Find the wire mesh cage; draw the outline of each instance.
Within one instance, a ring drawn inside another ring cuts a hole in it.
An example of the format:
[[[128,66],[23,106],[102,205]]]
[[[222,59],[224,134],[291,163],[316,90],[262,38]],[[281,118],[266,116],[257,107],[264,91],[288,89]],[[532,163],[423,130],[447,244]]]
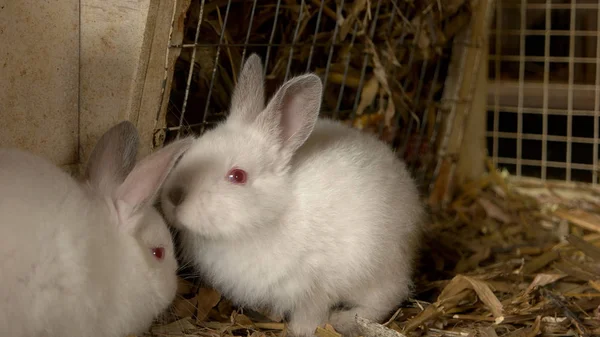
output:
[[[166,141],[188,133],[200,134],[226,117],[230,97],[243,61],[251,53],[259,53],[265,65],[266,95],[270,96],[286,79],[304,72],[314,72],[322,78],[324,89],[321,116],[337,119],[375,134],[388,143],[405,159],[421,181],[431,180],[434,169],[440,125],[443,121],[439,105],[450,60],[451,39],[470,21],[469,7],[465,1],[444,2],[432,1],[317,1],[274,1],[269,3],[256,1],[212,1],[194,0],[189,7],[184,25],[183,42],[169,47],[180,49],[181,54],[176,62],[166,118]]]
[[[522,0],[498,1],[490,41],[489,76],[491,84],[488,95],[488,150],[495,164],[517,176],[598,184],[598,161],[600,89],[599,42],[598,23],[600,19],[599,3],[595,1]]]

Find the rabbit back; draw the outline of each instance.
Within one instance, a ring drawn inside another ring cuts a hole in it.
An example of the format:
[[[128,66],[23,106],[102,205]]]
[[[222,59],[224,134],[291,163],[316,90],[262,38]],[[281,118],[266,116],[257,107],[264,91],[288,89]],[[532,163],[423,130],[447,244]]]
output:
[[[332,244],[332,239],[339,243],[331,257],[340,256],[336,264],[342,276],[344,270],[361,269],[366,270],[375,269],[373,263],[394,261],[399,270],[393,270],[394,263],[380,270],[386,273],[391,272],[402,273],[402,269],[407,269],[420,231],[420,222],[423,211],[416,185],[404,163],[396,157],[392,150],[373,136],[328,119],[319,119],[312,134],[296,153],[291,166],[291,174],[299,206],[289,217],[292,224],[297,219],[303,219],[306,224],[313,227],[306,233],[314,233],[311,240],[325,246]],[[374,275],[364,275],[369,278]]]
[[[169,144],[136,163],[138,140],[137,131],[131,122],[121,122],[105,133],[97,143],[90,157],[83,179],[76,180],[44,158],[16,149],[0,149],[0,253],[6,257],[0,261],[0,332],[17,337],[33,336],[56,337],[90,336],[116,337],[145,332],[155,317],[168,307],[176,293],[177,283],[176,272],[178,267],[170,234],[161,216],[152,206],[159,188],[178,158],[191,145],[191,139],[182,139]]]
[[[98,300],[110,306],[111,294],[101,294],[87,291],[95,287],[88,282],[103,282],[109,275],[104,274],[112,269],[108,266],[102,266],[103,261],[110,261],[112,257],[105,255],[100,261],[92,261],[93,257],[90,253],[99,250],[109,255],[117,252],[109,247],[114,240],[107,231],[110,226],[92,226],[84,219],[98,217],[93,214],[96,210],[89,207],[89,198],[74,179],[46,160],[31,154],[12,149],[1,149],[0,154],[0,183],[3,187],[0,208],[1,221],[0,226],[0,250],[5,258],[0,263],[0,268],[3,272],[3,283],[0,289],[3,307],[0,314],[0,326],[8,328],[13,336],[36,336],[43,333],[68,331],[83,333],[77,325],[90,323],[84,318],[97,316]],[[75,317],[67,326],[59,326],[67,323],[61,317]],[[93,236],[98,240],[88,240]]]
[[[416,185],[404,163],[396,157],[392,150],[373,136],[328,119],[319,119],[312,134],[296,153],[292,161],[290,174],[294,184],[294,194],[297,198],[297,207],[292,208],[286,219],[292,235],[287,241],[300,241],[298,261],[307,263],[302,269],[311,271],[312,280],[307,284],[317,284],[330,296],[338,301],[351,301],[361,289],[371,289],[374,284],[390,281],[389,297],[405,298],[411,285],[412,267],[415,252],[420,233],[423,211]]]

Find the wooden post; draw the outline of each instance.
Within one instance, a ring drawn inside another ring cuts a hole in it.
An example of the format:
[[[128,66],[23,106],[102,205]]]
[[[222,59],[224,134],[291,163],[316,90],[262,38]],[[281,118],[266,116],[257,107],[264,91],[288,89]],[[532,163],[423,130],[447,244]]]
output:
[[[466,183],[481,177],[486,172],[485,160],[487,156],[486,126],[487,114],[488,55],[488,48],[482,50],[482,59],[475,84],[475,88],[471,102],[470,112],[466,119],[466,125],[462,145],[459,149],[459,153],[456,171],[456,186],[461,186]],[[487,47],[487,38],[485,44]]]
[[[183,38],[184,22],[191,0],[161,0],[156,2],[156,9],[153,16],[149,16],[144,39],[145,45],[140,63],[145,65],[145,72],[139,72],[135,82],[136,84],[130,103],[131,119],[137,121],[142,146],[139,155],[144,156],[151,151],[163,145],[165,134],[166,121],[165,117],[168,105],[175,63],[181,52],[181,48],[174,48],[169,45],[181,45]]]
[[[479,88],[483,78],[487,78],[487,59],[488,39],[494,7],[494,0],[478,0],[473,2],[473,15],[469,25],[455,37],[449,72],[445,85],[441,110],[447,114],[444,119],[441,139],[438,152],[439,160],[430,189],[429,203],[432,208],[444,207],[454,194],[459,179],[465,180],[481,172],[485,158],[480,150],[485,149],[485,106],[484,102],[487,90]],[[477,142],[481,138],[481,144],[472,144],[466,145],[466,142]],[[475,99],[476,95],[483,96]]]

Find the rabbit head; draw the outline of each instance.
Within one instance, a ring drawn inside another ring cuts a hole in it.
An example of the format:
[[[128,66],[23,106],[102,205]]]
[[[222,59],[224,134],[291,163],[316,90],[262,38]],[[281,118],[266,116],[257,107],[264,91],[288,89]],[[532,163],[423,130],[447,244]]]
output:
[[[173,242],[169,230],[160,214],[153,206],[158,191],[177,159],[191,144],[192,139],[188,138],[176,141],[153,153],[136,163],[136,157],[139,140],[137,130],[131,123],[126,121],[114,126],[101,137],[91,154],[84,176],[84,181],[89,190],[108,207],[112,223],[121,230],[123,240],[131,250],[124,258],[132,259],[133,269],[126,272],[143,275],[147,283],[136,286],[145,293],[144,298],[151,302],[148,307],[158,310],[165,309],[174,298],[177,286],[176,275],[178,264],[175,257]]]
[[[253,53],[245,62],[232,96],[229,116],[224,122],[200,136],[181,159],[165,183],[161,197],[161,206],[166,218],[174,227],[183,228],[203,237],[215,239],[240,236],[277,223],[279,218],[285,215],[286,209],[293,200],[290,192],[293,182],[289,173],[292,156],[308,138],[317,121],[321,103],[322,83],[317,75],[307,74],[295,77],[284,83],[265,106],[263,68],[260,57]]]

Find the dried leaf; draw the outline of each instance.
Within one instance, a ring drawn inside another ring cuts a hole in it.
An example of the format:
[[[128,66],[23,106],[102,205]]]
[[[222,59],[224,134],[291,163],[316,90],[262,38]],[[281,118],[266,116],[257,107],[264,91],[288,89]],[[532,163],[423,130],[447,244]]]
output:
[[[179,298],[174,301],[173,306],[173,312],[176,316],[180,318],[189,317],[193,316],[196,310],[198,304],[198,300],[197,296],[190,299]]]
[[[192,291],[194,287],[194,285],[190,282],[180,277],[179,276],[177,282],[178,280],[177,294],[190,294]]]
[[[505,211],[489,200],[482,197],[478,199],[478,202],[484,209],[487,215],[494,219],[498,220],[506,224],[510,223],[512,220],[511,218]]]
[[[565,277],[567,275],[563,274],[537,274],[534,279],[531,283],[526,290],[526,293],[528,293],[536,289],[536,288],[551,284]]]
[[[374,76],[367,81],[363,87],[359,104],[356,111],[356,115],[358,116],[362,115],[365,109],[372,104],[376,97],[379,90],[379,80]]]
[[[363,337],[404,337],[406,336],[392,329],[387,328],[383,325],[361,317],[357,315],[355,318],[355,320],[359,327],[359,331]]]
[[[503,318],[503,307],[502,305],[488,285],[484,282],[464,275],[457,275],[444,289],[438,298],[438,302],[440,300],[457,294],[465,289],[473,289],[479,298],[490,310],[498,323],[502,322]]]
[[[388,99],[387,104],[387,106],[385,112],[385,125],[389,128],[393,127],[394,123],[393,124],[393,119],[395,115],[396,110],[395,108],[393,99]]]
[[[600,233],[600,216],[592,214],[582,210],[565,210],[559,209],[554,212],[555,215],[567,220],[575,225],[588,230],[593,231]]]
[[[498,336],[494,328],[490,326],[483,328],[479,328],[479,335],[482,337],[498,337]]]
[[[325,324],[324,328],[320,326],[316,328],[315,335],[319,337],[342,337],[341,333],[336,332],[334,328],[329,324]]]
[[[566,239],[575,247],[583,252],[588,256],[594,260],[600,263],[600,248],[597,247],[589,243],[583,239],[579,237],[572,235],[568,235]]]
[[[534,322],[533,326],[519,330],[517,330],[513,332],[506,335],[504,336],[517,337],[535,337],[540,331],[541,320],[541,316],[537,316]]]
[[[587,283],[589,283],[589,285],[599,292],[600,292],[600,281],[595,280],[591,280]]]
[[[555,250],[551,250],[533,259],[523,266],[522,271],[521,269],[521,274],[526,275],[533,273],[543,268],[552,262],[559,258],[559,253]]]
[[[266,337],[266,334],[263,332],[258,331],[254,331],[253,333],[248,336],[251,337]]]
[[[196,327],[190,322],[189,318],[184,318],[171,323],[170,324],[157,326],[152,327],[152,333],[162,335],[183,335],[187,331],[194,330]]]
[[[465,1],[466,0],[445,0],[439,3],[443,4],[442,5],[442,10],[445,16],[449,16],[453,15],[464,5]]]
[[[197,316],[196,322],[202,322],[208,315],[211,309],[216,306],[219,302],[221,298],[220,293],[215,290],[211,288],[201,288],[198,292],[197,297],[198,301]]]
[[[237,313],[233,313],[232,315],[232,319],[233,323],[246,327],[250,327],[254,326],[254,324],[246,315]]]
[[[431,40],[428,33],[429,26],[425,21],[424,23],[421,16],[416,16],[411,22],[411,26],[415,27],[417,33],[415,33],[415,38],[417,45],[422,53],[424,59],[430,59],[430,51],[429,51],[431,44]]]

